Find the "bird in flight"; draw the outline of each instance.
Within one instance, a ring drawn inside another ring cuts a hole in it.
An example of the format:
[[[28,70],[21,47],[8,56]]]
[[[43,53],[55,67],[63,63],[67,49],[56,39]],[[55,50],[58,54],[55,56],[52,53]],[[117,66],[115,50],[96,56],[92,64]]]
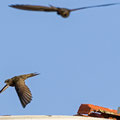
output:
[[[12,78],[5,80],[6,85],[0,90],[0,94],[1,93],[6,90],[9,86],[14,87],[15,87],[15,89],[17,93],[21,103],[23,107],[24,108],[25,108],[27,104],[31,102],[32,98],[32,96],[31,92],[27,86],[25,84],[25,80],[30,77],[32,77],[40,74],[38,73],[29,73],[31,74],[27,74],[16,76]]]
[[[91,6],[83,7],[74,9],[70,9],[57,7],[50,5],[49,7],[45,6],[31,5],[15,4],[17,5],[8,5],[11,7],[24,10],[34,11],[38,11],[53,12],[57,12],[57,14],[62,16],[63,18],[67,18],[70,14],[72,11],[82,10],[85,9],[99,7],[103,7],[115,5],[120,4],[120,3],[111,3],[109,4],[104,4]]]

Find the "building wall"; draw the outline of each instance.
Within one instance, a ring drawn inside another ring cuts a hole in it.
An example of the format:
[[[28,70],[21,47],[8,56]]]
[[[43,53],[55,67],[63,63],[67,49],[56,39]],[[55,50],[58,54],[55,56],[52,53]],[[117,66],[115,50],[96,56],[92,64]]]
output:
[[[37,115],[23,115],[19,116],[0,116],[0,120],[107,120],[109,119],[97,118],[89,117],[75,116],[58,116],[50,115],[52,116],[48,115],[50,116],[45,115],[47,116]]]

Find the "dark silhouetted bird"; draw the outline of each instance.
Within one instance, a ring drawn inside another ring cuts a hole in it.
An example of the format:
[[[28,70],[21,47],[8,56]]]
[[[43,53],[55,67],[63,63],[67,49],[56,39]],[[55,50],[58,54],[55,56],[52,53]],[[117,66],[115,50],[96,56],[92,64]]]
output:
[[[99,7],[103,7],[108,6],[120,4],[120,3],[113,3],[109,4],[105,4],[92,6],[83,7],[74,9],[61,8],[50,5],[50,7],[45,6],[31,5],[20,5],[18,4],[14,5],[10,5],[10,7],[11,7],[24,10],[34,11],[38,11],[53,12],[57,12],[57,14],[63,16],[61,17],[67,18],[70,14],[70,12],[80,10],[91,8]]]
[[[20,100],[23,107],[24,108],[25,108],[27,104],[31,102],[32,98],[32,96],[31,92],[27,86],[25,84],[25,80],[30,77],[32,77],[40,74],[36,73],[29,73],[31,74],[27,74],[16,76],[10,79],[8,79],[5,81],[6,85],[4,86],[0,92],[1,93],[5,90],[10,86],[15,87],[15,88]]]

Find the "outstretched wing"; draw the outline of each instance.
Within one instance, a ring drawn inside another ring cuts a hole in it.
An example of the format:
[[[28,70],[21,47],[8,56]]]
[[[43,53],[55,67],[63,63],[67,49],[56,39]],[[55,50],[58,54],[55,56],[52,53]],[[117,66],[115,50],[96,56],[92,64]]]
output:
[[[30,5],[21,5],[15,4],[17,5],[10,5],[10,7],[11,7],[24,10],[35,11],[41,11],[52,12],[57,11],[57,8],[50,5],[50,7],[44,6]]]
[[[69,10],[72,11],[73,11],[85,9],[98,7],[105,7],[109,6],[116,5],[120,4],[120,3],[111,3],[109,4],[105,4],[92,6],[83,7],[74,9]]]
[[[1,93],[6,90],[9,86],[10,85],[6,85],[0,90],[0,94]]]
[[[19,80],[21,81],[16,82],[15,87],[17,93],[19,97],[21,103],[23,107],[24,108],[25,108],[27,104],[31,102],[32,98],[32,95],[28,87],[26,86],[24,81],[23,80]]]
[[[24,80],[30,77],[31,77],[41,74],[39,73],[28,73],[30,74],[25,74],[17,76],[18,77],[23,79]]]

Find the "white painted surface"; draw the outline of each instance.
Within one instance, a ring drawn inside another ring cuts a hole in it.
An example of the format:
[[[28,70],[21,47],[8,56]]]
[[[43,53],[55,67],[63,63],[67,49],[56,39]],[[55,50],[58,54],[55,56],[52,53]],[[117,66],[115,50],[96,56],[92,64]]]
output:
[[[107,120],[109,119],[97,118],[89,117],[75,116],[57,116],[51,115],[53,116],[49,116],[45,115],[47,116],[37,115],[22,115],[20,116],[0,116],[0,120]]]

